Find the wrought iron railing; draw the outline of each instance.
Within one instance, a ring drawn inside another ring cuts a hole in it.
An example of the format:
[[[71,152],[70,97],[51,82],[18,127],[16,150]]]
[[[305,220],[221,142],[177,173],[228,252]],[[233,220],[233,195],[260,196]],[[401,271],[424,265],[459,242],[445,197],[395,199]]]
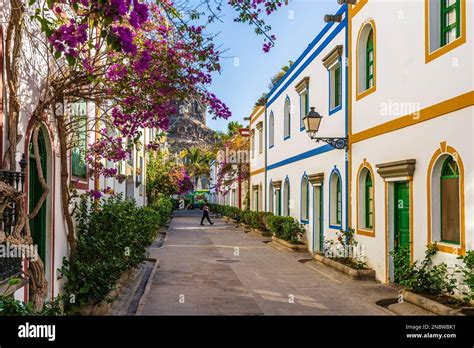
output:
[[[0,244],[0,248],[2,248],[4,252],[0,256],[0,282],[6,279],[20,275],[22,271],[22,257],[11,257],[11,246],[5,243],[6,244]],[[21,171],[16,171],[0,170],[0,181],[1,181],[9,185],[22,192],[24,188],[26,161],[24,154],[20,164]],[[2,215],[0,213],[0,227],[8,237],[13,232],[18,219],[16,203],[11,202],[11,205],[5,208]]]

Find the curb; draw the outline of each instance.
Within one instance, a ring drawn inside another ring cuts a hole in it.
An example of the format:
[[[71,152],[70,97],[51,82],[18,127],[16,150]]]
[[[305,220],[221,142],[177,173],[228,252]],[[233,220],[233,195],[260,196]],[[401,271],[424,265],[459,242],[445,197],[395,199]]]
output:
[[[357,270],[345,265],[338,262],[330,259],[320,254],[315,254],[314,257],[315,260],[338,271],[345,274],[351,278],[357,280],[375,280],[375,270]]]
[[[151,288],[152,282],[154,278],[156,272],[159,266],[159,260],[154,258],[147,258],[146,260],[151,262],[155,262],[155,265],[154,265],[146,284],[145,289],[140,299],[137,309],[135,313],[135,316],[141,315],[142,312],[146,301],[146,298]]]

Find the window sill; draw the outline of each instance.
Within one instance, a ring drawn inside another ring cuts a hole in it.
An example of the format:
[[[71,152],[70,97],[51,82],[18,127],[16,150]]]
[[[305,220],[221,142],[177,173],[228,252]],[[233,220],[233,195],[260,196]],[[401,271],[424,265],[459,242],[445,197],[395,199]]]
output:
[[[334,229],[341,230],[342,228],[342,224],[340,225],[331,225],[330,223],[329,227],[330,229]]]
[[[341,110],[342,108],[342,104],[340,104],[340,105],[334,108],[329,110],[329,115],[331,115]]]
[[[461,36],[452,42],[441,47],[431,52],[429,52],[429,48],[427,46],[427,49],[425,53],[425,64],[427,64],[432,61],[460,46],[466,42],[466,38],[465,35],[461,35]]]
[[[439,251],[456,255],[465,255],[465,248],[460,244],[455,244],[447,242],[437,241],[437,246]]]
[[[284,136],[284,141],[286,141],[286,140],[291,138],[291,136],[286,136],[285,138]]]
[[[370,88],[362,92],[357,94],[356,99],[356,101],[360,100],[376,91],[376,85],[375,85]]]
[[[375,237],[375,230],[373,229],[357,229],[357,234],[369,237]]]
[[[309,220],[302,219],[300,220],[301,224],[309,225],[307,224],[309,224]]]

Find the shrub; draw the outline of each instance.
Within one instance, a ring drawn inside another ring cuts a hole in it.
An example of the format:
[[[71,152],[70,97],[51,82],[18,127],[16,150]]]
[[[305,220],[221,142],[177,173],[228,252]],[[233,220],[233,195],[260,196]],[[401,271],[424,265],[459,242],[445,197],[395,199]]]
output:
[[[367,269],[366,258],[357,248],[358,244],[354,237],[356,231],[350,227],[346,230],[340,230],[336,232],[337,238],[334,240],[330,239],[324,240],[324,252],[325,256],[355,269]]]
[[[461,292],[466,302],[474,301],[474,250],[466,251],[466,255],[460,256],[457,258],[463,261],[463,267],[459,271],[463,276],[463,280],[461,284],[462,286]]]
[[[30,303],[24,303],[23,301],[15,299],[13,295],[4,295],[10,287],[18,284],[21,280],[18,278],[13,278],[8,280],[8,286],[4,294],[0,294],[0,316],[29,316],[33,315],[50,316],[57,316],[62,314],[59,297],[46,302],[41,312],[37,313],[34,312],[33,305]]]
[[[268,223],[271,231],[275,237],[294,243],[298,242],[300,238],[303,234],[305,230],[303,226],[296,220],[292,217],[286,216],[269,216],[268,219]]]
[[[434,265],[432,260],[437,251],[437,245],[433,244],[428,246],[425,253],[425,257],[420,263],[418,260],[410,264],[408,247],[401,247],[397,248],[392,252],[394,263],[395,277],[395,281],[413,291],[417,293],[436,295],[444,293],[452,295],[457,287],[457,281],[453,272],[449,272],[446,263]]]
[[[150,206],[141,208],[136,206],[134,200],[124,199],[119,196],[115,196],[96,202],[91,202],[89,198],[82,198],[75,216],[77,223],[77,249],[70,260],[64,259],[61,272],[67,279],[64,289],[67,298],[75,298],[75,303],[65,302],[66,310],[73,310],[80,307],[106,300],[107,294],[114,289],[116,282],[124,271],[137,266],[144,261],[148,246],[153,240],[160,226],[168,220],[173,205],[169,199],[162,197]]]

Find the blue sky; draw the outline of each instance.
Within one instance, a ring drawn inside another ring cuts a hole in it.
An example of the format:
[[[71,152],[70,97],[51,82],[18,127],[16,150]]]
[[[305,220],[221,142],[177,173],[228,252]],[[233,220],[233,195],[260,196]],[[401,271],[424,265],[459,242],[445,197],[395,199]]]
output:
[[[214,74],[211,90],[231,109],[233,116],[228,120],[214,120],[208,115],[207,124],[215,130],[225,130],[229,121],[237,120],[245,125],[243,118],[249,116],[255,102],[263,92],[268,92],[268,84],[272,76],[278,72],[283,65],[287,64],[289,59],[295,61],[313,39],[324,26],[323,15],[328,14],[334,14],[340,7],[335,0],[290,0],[288,5],[281,8],[277,12],[266,18],[267,23],[273,26],[272,33],[277,36],[276,45],[268,54],[262,51],[263,37],[255,35],[253,27],[246,24],[232,22],[235,15],[234,10],[228,6],[223,6],[223,22],[215,22],[209,28],[210,32],[219,34],[215,41],[217,46],[222,45],[222,49],[227,49],[222,60],[222,69],[221,74]]]

